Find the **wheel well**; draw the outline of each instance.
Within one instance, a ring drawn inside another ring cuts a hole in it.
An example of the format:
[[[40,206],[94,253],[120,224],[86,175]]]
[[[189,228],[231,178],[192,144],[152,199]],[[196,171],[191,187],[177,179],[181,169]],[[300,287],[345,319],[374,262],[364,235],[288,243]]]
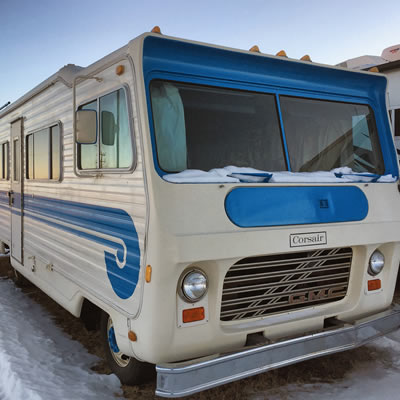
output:
[[[97,306],[88,300],[84,299],[81,310],[80,319],[84,322],[85,326],[88,331],[94,331],[100,329],[100,322],[102,310]]]

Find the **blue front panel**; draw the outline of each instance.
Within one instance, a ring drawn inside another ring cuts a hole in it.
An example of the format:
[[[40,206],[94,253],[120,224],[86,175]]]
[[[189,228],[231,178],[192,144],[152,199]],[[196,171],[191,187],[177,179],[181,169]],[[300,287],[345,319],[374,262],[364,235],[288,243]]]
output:
[[[243,227],[255,227],[312,224],[330,223],[362,220],[368,215],[368,202],[366,196],[357,186],[307,186],[305,187],[262,187],[236,188],[227,195],[225,205],[227,215],[234,224]]]
[[[153,156],[155,168],[160,175],[165,174],[158,166],[156,154],[149,88],[152,79],[161,79],[181,81],[206,85],[234,88],[246,90],[311,98],[323,99],[364,104],[369,104],[373,109],[385,164],[385,174],[398,175],[397,161],[387,114],[385,93],[386,89],[386,78],[382,76],[320,66],[312,63],[293,62],[281,57],[264,57],[258,54],[247,52],[238,52],[216,48],[205,45],[191,43],[168,39],[161,36],[149,36],[144,39],[143,54],[143,70],[146,89],[150,129],[152,134]]]

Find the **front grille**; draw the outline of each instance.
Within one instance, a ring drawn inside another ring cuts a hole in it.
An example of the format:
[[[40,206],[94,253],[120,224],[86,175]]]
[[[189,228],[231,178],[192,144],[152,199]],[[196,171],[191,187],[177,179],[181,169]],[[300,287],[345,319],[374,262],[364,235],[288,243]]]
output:
[[[232,321],[265,316],[336,301],[343,299],[347,293],[352,257],[352,248],[335,248],[274,255],[251,257],[240,260],[230,268],[224,280],[221,310],[221,321]]]

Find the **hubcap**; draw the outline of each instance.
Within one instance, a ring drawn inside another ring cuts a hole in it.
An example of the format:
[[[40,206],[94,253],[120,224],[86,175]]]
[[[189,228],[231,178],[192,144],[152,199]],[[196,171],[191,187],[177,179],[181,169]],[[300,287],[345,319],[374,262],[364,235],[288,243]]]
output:
[[[122,353],[119,348],[117,344],[112,319],[109,317],[107,325],[107,331],[108,341],[110,349],[111,354],[115,362],[121,367],[125,367],[129,364],[130,358]]]

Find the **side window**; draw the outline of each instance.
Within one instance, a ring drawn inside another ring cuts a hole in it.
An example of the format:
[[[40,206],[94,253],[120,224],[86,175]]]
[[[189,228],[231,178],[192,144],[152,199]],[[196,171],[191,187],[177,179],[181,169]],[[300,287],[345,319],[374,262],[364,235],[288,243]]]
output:
[[[78,168],[82,170],[99,169],[113,169],[128,168],[132,165],[133,159],[132,141],[129,120],[126,95],[124,89],[119,89],[85,105],[79,107],[78,110],[91,110],[98,111],[98,125],[100,128],[96,143],[92,144],[78,144],[77,153]]]
[[[0,179],[3,180],[8,180],[9,178],[9,143],[7,140],[7,142],[0,144]]]
[[[60,148],[60,129],[59,125],[55,125],[48,128],[43,129],[30,134],[26,137],[26,169],[27,179],[50,180],[60,180],[60,174],[61,153]]]

